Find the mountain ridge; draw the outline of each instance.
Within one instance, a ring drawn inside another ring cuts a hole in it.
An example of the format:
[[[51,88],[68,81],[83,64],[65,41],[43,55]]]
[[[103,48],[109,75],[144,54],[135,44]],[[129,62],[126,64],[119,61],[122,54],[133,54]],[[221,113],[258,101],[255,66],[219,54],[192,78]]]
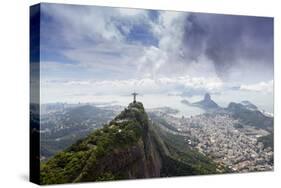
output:
[[[273,131],[273,126],[272,128],[274,118],[267,115],[263,112],[258,109],[258,107],[249,101],[245,100],[240,102],[241,103],[231,102],[227,105],[229,106],[223,108],[216,104],[216,102],[212,100],[210,94],[206,93],[203,100],[197,102],[191,103],[190,102],[186,100],[184,100],[180,101],[184,104],[191,106],[199,107],[203,109],[208,113],[220,113],[227,114],[231,115],[234,119],[237,119],[243,124],[258,128],[261,128],[271,132]]]
[[[270,132],[274,131],[272,126],[273,124],[273,118],[265,115],[260,111],[258,110],[254,110],[253,108],[249,108],[247,104],[246,106],[241,103],[237,103],[231,102],[225,109],[227,112],[235,118],[239,118],[242,123],[248,125],[258,128],[260,128],[268,130]]]
[[[141,102],[132,103],[126,108],[109,123],[102,128],[97,130],[74,144],[67,149],[59,153],[46,162],[41,164],[41,175],[40,180],[41,184],[54,184],[76,182],[84,182],[127,179],[146,178],[173,176],[202,174],[217,173],[216,164],[206,157],[196,151],[191,150],[187,153],[180,151],[167,140],[163,139],[159,134],[159,129],[155,126],[151,124],[143,106]]]

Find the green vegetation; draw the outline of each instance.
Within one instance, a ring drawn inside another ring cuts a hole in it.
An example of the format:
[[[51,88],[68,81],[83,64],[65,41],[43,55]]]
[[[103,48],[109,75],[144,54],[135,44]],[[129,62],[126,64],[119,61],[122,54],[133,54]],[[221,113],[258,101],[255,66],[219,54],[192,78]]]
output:
[[[163,145],[158,148],[166,148],[166,155],[163,155],[163,168],[161,171],[161,176],[173,176],[194,175],[213,174],[218,173],[217,171],[218,165],[209,158],[202,154],[196,150],[191,148],[188,146],[184,136],[179,135],[175,135],[168,132],[161,131],[157,124],[154,124],[153,127],[154,132],[157,132],[158,136],[158,140],[158,144]],[[159,140],[161,138],[162,144]],[[168,155],[167,153],[168,150]]]
[[[54,155],[59,152],[64,150],[69,147],[73,144],[78,140],[84,138],[92,132],[97,129],[102,128],[103,124],[111,120],[113,115],[113,111],[108,110],[100,108],[90,105],[82,105],[84,106],[72,107],[68,107],[62,111],[58,111],[49,113],[42,114],[41,119],[40,130],[42,130],[40,134],[40,155],[46,160]]]
[[[64,152],[61,152],[47,162],[42,164],[41,173],[41,183],[44,184],[61,183],[72,182],[75,180],[79,181],[84,176],[88,173],[85,167],[89,166],[93,166],[103,157],[108,153],[134,144],[138,141],[142,133],[141,126],[138,122],[134,120],[130,120],[119,124],[114,124],[112,123],[99,130],[98,130],[91,134],[85,139],[81,140],[74,144]],[[107,178],[111,180],[114,176],[107,173],[103,175],[95,176],[96,180],[101,179],[105,180]]]
[[[108,124],[92,133],[85,138],[78,141],[67,149],[51,158],[46,162],[41,162],[41,167],[40,180],[41,184],[55,184],[77,182],[100,181],[123,179],[155,177],[176,176],[217,173],[217,165],[208,158],[197,151],[188,147],[184,141],[184,137],[172,134],[162,130],[156,125],[150,124],[146,113],[141,103],[132,103]]]
[[[143,112],[143,107],[139,109],[125,110],[111,122],[107,125],[91,134],[83,140],[80,140],[64,151],[59,153],[45,163],[41,163],[41,184],[48,184],[84,181],[112,180],[116,178],[120,179],[120,175],[116,175],[111,172],[105,172],[100,174],[92,173],[91,171],[94,166],[101,165],[101,159],[113,151],[116,152],[121,149],[129,147],[137,143],[143,133],[143,123],[147,123],[147,116],[142,116]]]
[[[151,112],[150,117],[155,120],[162,125],[169,129],[177,132],[178,130],[174,127],[169,124],[163,119],[159,117],[152,113]]]

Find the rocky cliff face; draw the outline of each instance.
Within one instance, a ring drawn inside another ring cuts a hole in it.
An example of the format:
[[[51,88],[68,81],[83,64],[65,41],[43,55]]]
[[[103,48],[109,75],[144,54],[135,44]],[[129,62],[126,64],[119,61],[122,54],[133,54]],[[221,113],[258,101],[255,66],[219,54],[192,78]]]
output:
[[[40,184],[51,184],[113,180],[160,177],[197,174],[216,173],[216,166],[206,158],[195,152],[190,150],[189,155],[182,151],[178,151],[173,144],[163,140],[159,134],[160,129],[156,129],[149,121],[141,102],[132,103],[113,120],[102,128],[94,132],[84,139],[79,141],[66,150],[59,153],[45,163],[41,163]]]

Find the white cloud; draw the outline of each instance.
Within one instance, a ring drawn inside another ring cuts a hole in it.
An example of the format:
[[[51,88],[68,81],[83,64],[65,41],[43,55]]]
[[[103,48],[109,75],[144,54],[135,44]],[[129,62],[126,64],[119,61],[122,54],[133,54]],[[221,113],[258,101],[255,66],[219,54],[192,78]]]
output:
[[[118,10],[122,16],[136,16],[145,15],[146,13],[146,11],[142,9],[125,8],[124,8],[119,8]]]
[[[274,85],[273,80],[266,82],[260,82],[255,84],[251,84],[247,85],[243,84],[240,86],[240,90],[248,91],[259,92],[268,93],[272,93],[273,91],[273,87],[274,89],[273,85],[273,83]]]
[[[102,81],[94,80],[41,80],[41,89],[43,94],[47,93],[48,95],[41,96],[43,101],[50,101],[50,97],[53,97],[52,93],[58,94],[61,96],[67,94],[68,97],[80,95],[89,95],[87,96],[96,95],[127,95],[134,90],[140,93],[145,95],[154,94],[167,94],[172,92],[193,91],[199,91],[203,94],[205,94],[201,92],[215,92],[221,90],[223,87],[223,83],[219,79],[215,78],[209,78],[207,79],[202,77],[194,78],[187,76],[183,77],[163,77],[156,79],[146,78],[140,79],[118,80],[106,80]]]
[[[204,57],[199,58],[199,62],[189,62],[185,59],[183,51],[184,45],[183,41],[186,18],[189,14],[182,12],[158,11],[158,15],[153,19],[149,19],[148,10],[119,8],[96,7],[56,5],[48,4],[43,7],[43,13],[51,16],[60,27],[56,29],[56,33],[52,33],[44,22],[42,24],[47,33],[42,34],[52,38],[59,43],[66,43],[60,45],[67,46],[67,48],[57,48],[56,53],[59,53],[74,63],[67,66],[76,67],[78,72],[80,68],[89,71],[89,69],[102,72],[107,76],[100,79],[112,79],[118,74],[127,79],[134,78],[158,78],[167,76],[183,76],[187,75],[202,76],[208,72],[208,76],[215,76],[215,72],[211,63],[207,61]],[[126,38],[135,24],[141,27],[145,27],[153,36],[158,41],[158,45],[144,45],[137,41],[127,41]],[[67,72],[62,64],[49,63],[46,67],[56,66],[59,72]],[[101,74],[97,74],[93,73],[91,76],[97,79]],[[81,75],[86,76],[81,71]],[[50,49],[50,46],[45,47]],[[44,65],[42,69],[44,72]]]
[[[137,60],[138,68],[138,72],[142,72],[145,77],[155,78],[169,75],[170,76],[183,76],[188,75],[196,77],[216,77],[216,72],[213,63],[207,58],[203,55],[198,57],[197,61],[191,60],[187,57],[185,57],[184,49],[185,51],[184,37],[184,33],[187,21],[186,20],[188,13],[183,12],[179,12],[159,11],[158,20],[152,23],[151,30],[154,35],[158,40],[158,47],[149,47],[145,48],[142,56]]]
[[[160,12],[159,21],[159,25],[154,29],[155,33],[159,36],[159,45],[160,49],[171,52],[178,53],[182,45],[183,39],[185,21],[186,17],[189,14],[181,12],[176,12],[162,11]]]
[[[88,68],[94,68],[105,69],[112,68],[108,70],[115,70],[121,68],[123,71],[128,69],[131,66],[135,66],[135,58],[138,58],[143,50],[143,47],[134,45],[117,43],[113,43],[109,44],[104,42],[103,44],[99,44],[93,47],[85,47],[74,49],[65,50],[63,53],[66,57],[78,62],[79,65]]]
[[[128,94],[134,89],[143,94],[156,93],[180,93],[184,91],[191,93],[201,94],[203,92],[219,92],[225,89],[228,83],[224,83],[218,78],[213,64],[208,58],[203,55],[198,55],[197,62],[187,57],[189,53],[186,52],[184,37],[188,37],[183,31],[189,27],[187,18],[188,14],[183,12],[178,12],[158,11],[158,15],[151,19],[147,10],[115,8],[107,8],[82,6],[54,5],[48,4],[42,11],[52,18],[52,23],[42,21],[42,38],[46,41],[42,45],[43,52],[46,53],[46,49],[52,50],[54,58],[58,54],[70,62],[59,61],[62,59],[41,62],[41,71],[43,100],[50,101],[51,98],[55,100],[61,95],[61,98],[82,95],[95,95],[110,94],[123,95]],[[127,38],[135,25],[151,34],[156,43],[144,44],[140,41]],[[258,91],[272,92],[273,88],[273,81],[247,85],[241,85],[240,90],[249,91]],[[238,74],[240,70],[231,72],[238,80],[235,86],[240,85],[242,77]],[[248,69],[252,76],[255,69]]]
[[[102,71],[107,79],[114,78],[115,73],[125,77],[130,78],[138,76],[142,77],[146,72],[137,72],[140,63],[147,64],[154,63],[150,60],[145,58],[145,56],[149,56],[146,49],[150,49],[137,42],[126,40],[127,35],[134,25],[142,24],[151,25],[151,21],[148,17],[148,11],[137,9],[95,7],[60,5],[47,4],[42,7],[43,14],[45,14],[52,17],[59,26],[55,31],[49,29],[53,27],[48,27],[48,22],[43,22],[42,26],[44,31],[43,35],[55,43],[59,43],[67,48],[59,48],[54,52],[61,54],[72,62],[71,66],[77,67],[77,72],[80,68],[96,70]],[[65,67],[63,63],[49,62],[45,65],[42,61],[42,70],[53,68],[57,68],[57,72],[64,72]],[[53,49],[48,43],[42,43],[42,49],[41,54],[46,53],[47,49]],[[103,74],[92,74],[93,77],[98,78],[98,76]],[[141,62],[145,59],[148,62]],[[82,71],[81,75],[85,75]]]
[[[122,40],[122,35],[111,20],[118,12],[114,9],[110,9],[112,10],[108,12],[108,8],[91,7],[83,6],[71,6],[67,5],[47,4],[42,4],[42,12],[47,15],[53,17],[61,26],[61,28],[58,28],[58,31],[62,32],[64,38],[72,48],[76,45],[80,45],[85,38],[95,40],[118,40],[116,41]]]
[[[162,66],[167,62],[168,58],[167,53],[156,47],[152,47],[154,46],[146,48],[142,56],[137,60],[138,70],[138,75],[142,75],[141,74],[145,77],[155,77],[161,67]]]

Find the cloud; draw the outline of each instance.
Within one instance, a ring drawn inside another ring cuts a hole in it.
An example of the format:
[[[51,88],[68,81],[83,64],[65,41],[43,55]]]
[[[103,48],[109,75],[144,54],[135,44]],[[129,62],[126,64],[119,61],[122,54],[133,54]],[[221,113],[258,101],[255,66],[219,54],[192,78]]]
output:
[[[146,14],[146,11],[142,9],[125,8],[124,8],[119,8],[118,10],[122,16],[127,16],[125,17],[130,16],[138,16]]]
[[[140,61],[147,53],[148,49],[151,49],[148,41],[153,40],[153,35],[149,28],[152,24],[149,18],[149,10],[111,8],[90,6],[59,5],[55,4],[43,4],[42,11],[42,44],[41,53],[43,58],[41,63],[48,62],[57,62],[56,66],[62,69],[65,67],[58,64],[71,64],[77,67],[77,71],[82,68],[94,71],[93,75],[102,79],[110,78],[119,74],[121,79],[129,78],[136,76]],[[140,36],[144,31],[148,31],[144,36]],[[100,74],[94,74],[99,70]],[[141,71],[138,75],[142,76]],[[138,31],[144,28],[145,30]],[[147,41],[144,40],[145,36]],[[62,61],[57,60],[62,59]]]
[[[262,82],[254,84],[246,85],[242,85],[240,86],[240,90],[247,91],[257,92],[268,93],[273,93],[273,88],[274,88],[273,84],[274,84],[273,80],[266,82]]]
[[[184,12],[156,11],[133,9],[108,8],[64,5],[54,5],[48,4],[42,8],[43,14],[43,26],[42,54],[49,53],[54,54],[58,53],[65,58],[66,63],[73,62],[78,67],[84,67],[90,69],[99,69],[104,72],[127,75],[127,78],[138,77],[159,77],[169,75],[185,75],[195,70],[191,63],[187,65],[183,56],[183,43],[185,20],[188,14]],[[56,61],[57,57],[53,60],[45,59],[45,61]],[[203,61],[199,66],[202,64],[205,66]],[[150,43],[146,41],[154,41]],[[151,16],[152,11],[154,16]]]
[[[183,77],[162,77],[157,79],[145,78],[140,79],[118,80],[105,80],[101,81],[97,80],[42,80],[41,87],[43,93],[61,93],[61,95],[67,92],[67,96],[88,95],[127,95],[134,90],[141,93],[145,95],[154,94],[162,94],[166,95],[172,92],[181,93],[182,95],[186,95],[190,96],[195,95],[202,95],[207,92],[215,93],[223,88],[223,83],[219,79],[215,78],[208,78],[208,79],[201,77],[194,78],[192,77],[187,76]]]
[[[50,4],[42,4],[41,57],[41,76],[43,84],[43,89],[49,89],[48,93],[53,92],[54,96],[63,93],[84,93],[90,95],[94,93],[109,93],[124,94],[136,87],[147,93],[155,93],[180,92],[188,95],[199,94],[206,92],[218,92],[224,89],[229,89],[225,86],[240,86],[239,89],[250,91],[257,87],[264,87],[266,86],[252,84],[273,79],[273,18],[235,16],[167,11],[158,11],[135,9],[88,6]]]
[[[235,79],[237,80],[249,75],[248,68],[255,67],[253,71],[256,80],[257,78],[257,74],[261,73],[266,74],[267,78],[272,78],[273,62],[273,18],[242,16],[237,16],[213,14],[203,14],[193,13],[188,17],[186,18],[186,22],[184,40],[185,41],[184,54],[188,57],[197,61],[200,56],[204,55],[213,62],[217,74],[223,79]],[[242,75],[238,77],[232,73],[233,69],[239,69]]]
[[[88,68],[100,69],[104,66],[106,70],[118,73],[122,70],[129,73],[128,77],[135,75],[146,77],[154,77],[166,75],[195,75],[204,72],[212,75],[216,74],[222,79],[237,80],[252,74],[251,78],[256,81],[261,78],[257,75],[262,71],[267,80],[273,77],[273,19],[270,18],[193,13],[170,11],[156,11],[137,9],[85,6],[50,4],[42,4],[42,53],[45,61],[56,61],[60,58],[67,62],[75,62],[78,66],[82,65]],[[195,71],[194,67],[204,68]],[[255,67],[253,71],[248,71],[251,67]],[[118,65],[119,69],[113,69]]]

